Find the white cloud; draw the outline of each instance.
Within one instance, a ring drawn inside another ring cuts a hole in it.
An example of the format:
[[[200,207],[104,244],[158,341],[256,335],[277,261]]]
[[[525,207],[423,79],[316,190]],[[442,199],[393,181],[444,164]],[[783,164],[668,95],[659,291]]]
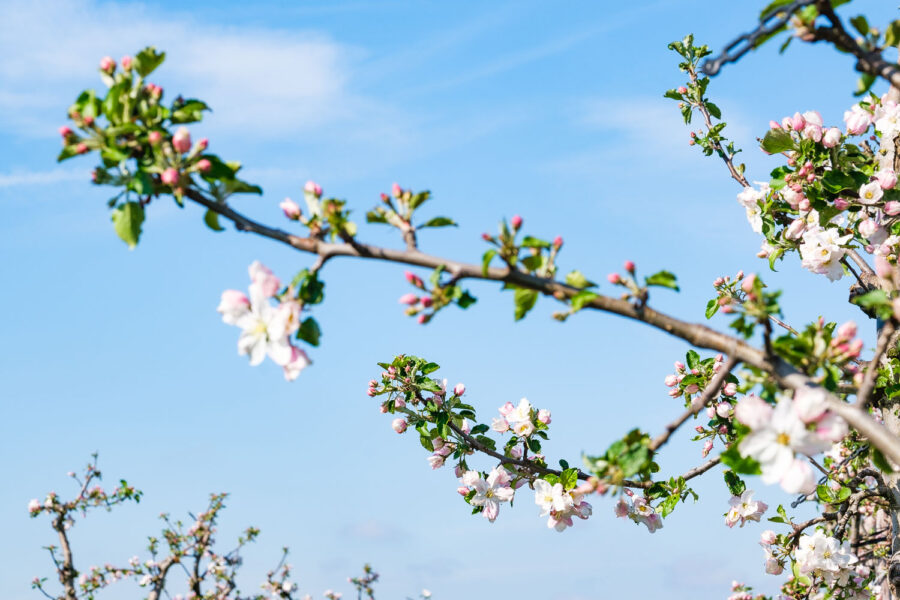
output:
[[[574,108],[572,122],[574,126],[593,130],[598,133],[598,142],[595,147],[568,155],[545,166],[548,171],[572,174],[598,173],[598,165],[615,163],[617,172],[645,170],[650,164],[656,173],[663,169],[682,169],[687,165],[695,164],[700,151],[688,145],[690,126],[685,126],[674,101],[666,98],[594,98],[584,101]],[[751,138],[750,128],[744,125],[739,115],[733,111],[725,116],[728,124],[723,134],[741,143]],[[645,157],[641,160],[632,161],[633,168],[625,166],[622,156]],[[699,123],[693,123],[694,130],[699,127]]]
[[[29,185],[47,185],[71,181],[80,181],[84,182],[89,181],[91,176],[89,170],[69,169],[59,168],[47,171],[15,171],[7,173],[0,173],[0,188]]]
[[[30,137],[55,135],[55,125],[62,121],[70,99],[82,88],[100,85],[95,66],[104,54],[117,58],[151,44],[167,51],[167,59],[158,76],[171,98],[176,92],[204,97],[216,111],[212,127],[246,131],[252,127],[252,136],[278,135],[326,125],[339,120],[373,119],[389,110],[348,90],[348,80],[359,51],[315,32],[279,31],[250,27],[234,28],[211,24],[186,15],[162,13],[139,4],[102,4],[92,0],[16,0],[0,3],[0,50],[4,57],[0,70],[0,126]]]

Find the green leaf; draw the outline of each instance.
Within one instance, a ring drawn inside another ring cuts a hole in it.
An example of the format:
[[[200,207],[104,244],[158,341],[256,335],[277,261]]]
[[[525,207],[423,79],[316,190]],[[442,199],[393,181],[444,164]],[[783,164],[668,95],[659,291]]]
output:
[[[587,290],[583,290],[572,296],[571,304],[574,311],[580,311],[587,305],[600,296],[598,294]]]
[[[722,463],[731,468],[736,473],[741,474],[756,475],[761,474],[760,464],[752,458],[748,457],[742,457],[737,448],[737,444],[733,444],[732,447],[725,451],[721,455]]]
[[[153,194],[153,184],[149,175],[144,170],[138,170],[129,183],[129,187],[138,194],[143,196],[147,196]]]
[[[319,346],[320,340],[322,334],[318,322],[312,317],[307,317],[301,324],[296,334],[297,338],[305,341],[315,347]]]
[[[822,185],[827,191],[834,193],[838,193],[846,189],[851,189],[855,190],[859,187],[853,177],[839,170],[828,170],[821,179]]]
[[[60,153],[57,158],[58,163],[63,161],[78,155],[80,154],[77,151],[77,144],[71,144],[63,147],[62,151]]]
[[[210,210],[207,210],[204,216],[204,221],[207,226],[212,230],[218,232],[224,231],[224,228],[220,225],[219,220],[219,214]]]
[[[202,120],[204,111],[210,110],[207,104],[199,100],[193,99],[189,99],[178,105],[174,105],[170,119],[173,124],[179,124],[195,122]]]
[[[787,151],[795,150],[797,146],[789,132],[782,129],[770,129],[766,134],[761,142],[761,146],[763,150],[770,154],[775,154]]]
[[[462,309],[466,309],[473,304],[478,300],[470,294],[466,289],[461,294],[456,300],[457,305]]]
[[[141,77],[145,77],[151,73],[162,64],[165,58],[165,52],[157,52],[155,48],[151,46],[139,52],[134,58],[133,63],[133,67]]]
[[[472,436],[486,433],[489,429],[489,426],[486,424],[479,424],[471,428],[470,432]]]
[[[520,244],[521,247],[536,248],[551,248],[551,243],[531,236],[524,236],[524,237]]]
[[[886,46],[897,46],[900,41],[900,20],[895,20],[888,25],[885,31],[884,38]]]
[[[142,205],[137,202],[129,201],[113,209],[112,220],[116,232],[121,239],[132,249],[137,245],[141,234],[141,227],[144,220],[144,210]]]
[[[534,290],[523,288],[516,288],[514,295],[514,302],[515,308],[514,315],[516,321],[523,319],[527,314],[535,305],[538,298],[538,292]]]
[[[675,89],[671,89],[664,92],[664,97],[680,101],[684,99],[684,96]]]
[[[677,282],[676,276],[670,272],[663,270],[649,276],[645,277],[645,285],[650,286],[656,286],[665,287],[676,291],[680,291]]]
[[[566,468],[560,475],[560,482],[565,490],[569,490],[575,488],[578,482],[577,470],[573,468]]]
[[[719,107],[713,103],[708,101],[704,103],[711,115],[717,119],[721,119],[721,111]]]
[[[858,15],[849,19],[850,22],[854,27],[862,36],[866,36],[869,34],[870,28],[866,17],[862,15]]]
[[[693,350],[689,350],[686,354],[686,363],[689,370],[699,369],[701,366],[701,360],[699,354]]]
[[[739,496],[746,490],[746,483],[732,470],[727,470],[723,472],[724,479],[727,486],[732,495]]]
[[[498,253],[498,249],[491,248],[484,253],[482,259],[482,274],[486,276],[488,272],[489,267],[492,260]]]
[[[717,312],[719,308],[718,298],[714,298],[709,300],[706,307],[705,313],[706,319],[711,319]]]
[[[576,288],[583,289],[591,287],[596,287],[596,284],[586,279],[582,272],[578,270],[574,270],[565,276],[565,280],[566,284]]]
[[[423,224],[419,226],[419,228],[434,227],[459,226],[458,224],[451,219],[446,217],[434,217]]]
[[[881,451],[876,448],[872,448],[872,460],[874,465],[883,472],[889,474],[895,472],[891,465]]]
[[[892,304],[884,290],[874,290],[851,299],[853,303],[867,310],[875,313],[881,320],[887,320],[891,318],[893,314]]]
[[[867,93],[871,89],[877,78],[873,75],[868,73],[864,73],[859,76],[856,90],[854,92],[854,96],[861,96]]]

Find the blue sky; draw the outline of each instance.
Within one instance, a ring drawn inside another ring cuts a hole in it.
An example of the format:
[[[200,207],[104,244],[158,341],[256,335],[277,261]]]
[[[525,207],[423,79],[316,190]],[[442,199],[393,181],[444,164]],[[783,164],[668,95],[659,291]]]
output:
[[[49,526],[27,519],[26,501],[47,491],[72,491],[65,475],[98,450],[109,482],[125,476],[147,494],[140,505],[94,516],[72,530],[79,565],[125,562],[159,529],[156,515],[200,510],[211,491],[232,493],[220,529],[223,544],[250,523],[262,529],[261,541],[245,553],[244,590],[252,591],[288,544],[300,587],[318,596],[327,588],[350,592],[344,580],[368,560],[383,574],[379,598],[401,598],[428,587],[438,599],[516,597],[583,600],[616,597],[722,598],[735,577],[773,592],[777,579],[764,574],[758,526],[729,531],[722,523],[728,497],[717,470],[696,484],[702,503],[680,507],[656,535],[613,516],[611,499],[596,498],[594,517],[562,535],[547,529],[527,493],[493,525],[468,514],[450,470],[430,471],[415,437],[395,435],[364,390],[380,362],[402,352],[428,356],[451,382],[464,381],[484,421],[502,404],[523,397],[554,412],[548,456],[576,461],[581,452],[600,451],[634,425],[655,432],[680,411],[661,382],[687,348],[677,340],[606,314],[581,314],[562,325],[548,318],[554,307],[544,298],[525,322],[513,325],[511,296],[491,285],[471,283],[479,302],[466,313],[448,309],[425,328],[404,317],[395,299],[407,290],[400,267],[333,260],[325,270],[326,301],[315,313],[324,330],[323,345],[310,353],[316,364],[290,385],[271,362],[252,369],[235,353],[237,330],[221,323],[214,309],[222,289],[247,286],[246,266],[257,258],[287,279],[312,259],[250,236],[206,231],[199,210],[154,202],[140,247],[131,253],[112,233],[103,191],[88,184],[89,159],[55,165],[65,110],[79,90],[100,85],[95,68],[100,56],[129,54],[150,43],[169,53],[155,78],[168,94],[204,97],[215,111],[192,130],[223,157],[239,159],[267,194],[236,201],[239,210],[286,228],[277,205],[311,177],[362,215],[392,183],[434,191],[433,213],[455,217],[461,227],[422,235],[423,250],[475,262],[484,249],[478,235],[504,216],[522,214],[529,234],[567,239],[560,262],[599,281],[628,257],[644,272],[666,268],[678,273],[682,293],[655,292],[652,305],[688,319],[701,320],[716,276],[766,268],[724,168],[689,148],[675,108],[661,93],[683,81],[665,44],[690,32],[716,48],[753,25],[759,2],[634,2],[611,7],[595,2],[424,3],[408,1],[224,2],[102,3],[91,1],[3,2],[0,13],[0,246],[4,329],[0,366],[0,452],[7,457],[6,483],[0,487],[0,598],[34,598],[29,579],[52,571],[42,546],[53,542]],[[850,60],[824,47],[797,47],[780,58],[768,47],[729,67],[709,87],[748,163],[750,179],[763,180],[775,163],[754,148],[769,119],[814,108],[838,125],[856,83]],[[846,303],[847,281],[831,284],[789,260],[765,281],[783,289],[786,320],[797,326],[822,314],[834,321],[860,318]],[[663,471],[676,474],[698,462],[700,449],[682,434],[662,454]],[[854,8],[889,19],[896,12],[882,3],[857,0]],[[785,500],[778,489],[750,483],[770,506]],[[397,245],[386,231],[363,226],[363,239]],[[109,589],[106,598],[131,598],[132,587]]]

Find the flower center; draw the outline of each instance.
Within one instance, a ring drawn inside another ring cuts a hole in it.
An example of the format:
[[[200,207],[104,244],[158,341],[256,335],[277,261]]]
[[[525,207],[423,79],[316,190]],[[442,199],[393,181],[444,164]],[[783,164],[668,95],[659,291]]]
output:
[[[781,432],[783,433],[779,433],[776,439],[777,443],[787,446],[790,442],[790,437],[787,433]]]

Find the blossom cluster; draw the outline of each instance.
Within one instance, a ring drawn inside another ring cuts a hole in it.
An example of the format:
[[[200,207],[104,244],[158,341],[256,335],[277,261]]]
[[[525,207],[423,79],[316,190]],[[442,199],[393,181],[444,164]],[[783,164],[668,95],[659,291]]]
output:
[[[426,458],[432,469],[441,468],[452,460],[455,464],[454,471],[459,480],[457,491],[474,510],[492,522],[498,517],[501,504],[513,501],[516,489],[528,484],[535,491],[535,502],[541,509],[540,516],[547,517],[547,526],[560,532],[573,525],[575,518],[586,519],[592,514],[592,507],[584,498],[594,492],[605,493],[607,486],[560,461],[562,471],[549,469],[541,452],[541,440],[547,440],[551,414],[549,410],[536,408],[524,397],[516,406],[509,401],[499,408],[499,417],[493,419],[493,425],[477,423],[474,408],[462,401],[467,387],[460,382],[451,388],[446,379],[442,381],[426,376],[438,369],[437,365],[416,357],[399,356],[391,363],[379,363],[382,368],[381,381],[370,380],[366,394],[371,397],[387,394],[389,398],[380,404],[380,412],[403,415],[392,419],[391,428],[400,435],[412,428],[419,434],[420,442],[430,453]],[[479,471],[468,467],[469,457],[480,450],[501,461],[489,471]],[[509,433],[510,437],[499,454],[497,441],[485,434],[491,431],[501,434]]]
[[[772,182],[744,188],[738,195],[738,201],[745,209],[752,229],[766,237],[759,255],[773,261],[787,250],[798,250],[804,267],[833,281],[844,275],[843,259],[855,243],[874,256],[880,274],[886,275],[897,262],[900,241],[897,217],[900,213],[900,192],[897,188],[897,180],[894,141],[899,131],[900,107],[886,96],[879,98],[872,96],[844,113],[846,134],[836,127],[826,127],[820,114],[813,110],[770,122],[770,130],[762,144],[764,150],[771,153],[784,153],[788,158],[788,165],[774,170]],[[868,134],[872,133],[866,143],[854,144],[851,138]]]
[[[645,525],[650,533],[654,533],[657,530],[663,528],[662,518],[660,514],[652,507],[647,499],[639,496],[635,497],[631,491],[626,489],[616,504],[614,510],[617,517],[628,518],[637,523]]]
[[[747,489],[740,495],[733,495],[729,501],[729,509],[725,516],[725,524],[730,528],[739,523],[741,528],[746,522],[751,521],[759,522],[768,507],[766,503],[753,499],[754,494],[753,490]]]
[[[291,343],[291,336],[297,333],[301,325],[300,317],[302,306],[293,295],[291,288],[281,291],[281,282],[268,268],[256,260],[249,268],[251,283],[247,294],[237,290],[227,290],[223,293],[217,311],[222,314],[222,322],[239,327],[242,331],[237,344],[239,355],[247,355],[252,366],[260,365],[267,356],[283,369],[285,380],[295,380],[310,361],[305,351]],[[272,304],[271,300],[275,300],[277,304]]]

